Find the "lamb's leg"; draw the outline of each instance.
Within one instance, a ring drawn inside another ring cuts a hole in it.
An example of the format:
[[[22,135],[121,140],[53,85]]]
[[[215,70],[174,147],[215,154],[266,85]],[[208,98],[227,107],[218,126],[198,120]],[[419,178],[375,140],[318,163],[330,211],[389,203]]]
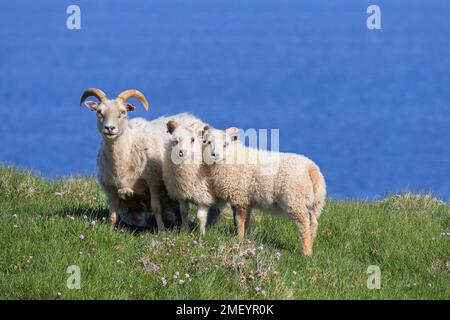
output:
[[[162,217],[161,190],[159,186],[155,186],[153,184],[150,188],[151,204],[151,208],[156,220],[158,231],[161,232],[165,230],[164,223]]]
[[[188,215],[189,207],[187,202],[185,201],[181,201],[179,202],[180,206],[181,225],[181,226],[184,231],[189,232],[189,220]]]
[[[238,231],[238,235],[239,241],[243,241],[245,236],[245,229],[247,217],[247,210],[243,208],[238,207],[235,211],[236,213],[236,223]]]
[[[311,180],[313,192],[313,198],[314,200],[311,207],[309,211],[310,215],[310,219],[311,233],[312,242],[314,241],[316,236],[318,224],[318,219],[320,215],[325,204],[326,198],[326,187],[325,182],[322,175],[317,167],[311,164],[308,168],[308,173]]]
[[[322,211],[325,204],[325,203],[324,199],[316,199],[313,205],[309,210],[310,214],[311,235],[313,241],[315,240],[318,226],[318,219]]]
[[[311,231],[310,220],[308,216],[309,214],[305,206],[304,210],[292,213],[292,215],[298,227],[299,233],[301,240],[302,252],[304,256],[312,256],[312,242]]]
[[[251,210],[248,210],[247,212],[247,216],[245,222],[245,232],[248,236],[250,234],[251,228]]]
[[[197,210],[197,218],[199,225],[200,232],[201,236],[204,236],[205,234],[207,220],[207,216],[209,208],[208,206],[202,205],[199,204]]]
[[[317,230],[318,226],[318,222],[316,214],[313,210],[310,210],[310,220],[311,242],[313,243],[316,237]]]

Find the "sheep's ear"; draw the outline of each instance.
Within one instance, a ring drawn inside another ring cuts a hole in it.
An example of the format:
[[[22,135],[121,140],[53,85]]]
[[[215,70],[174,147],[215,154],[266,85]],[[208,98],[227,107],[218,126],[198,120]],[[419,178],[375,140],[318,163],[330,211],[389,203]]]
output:
[[[133,104],[129,103],[126,103],[124,104],[128,112],[129,111],[134,111],[136,108],[137,107]]]
[[[188,126],[189,129],[193,131],[196,135],[201,136],[199,137],[203,136],[203,124],[201,122],[197,121]]]
[[[84,104],[92,111],[97,111],[97,110],[99,103],[94,101],[85,101]]]
[[[225,130],[226,135],[227,135],[232,139],[230,140],[235,141],[239,140],[239,133],[238,135],[239,129],[235,127],[232,127]]]
[[[173,133],[175,129],[179,127],[179,123],[178,122],[174,120],[171,120],[167,122],[167,128],[169,133],[171,134]]]

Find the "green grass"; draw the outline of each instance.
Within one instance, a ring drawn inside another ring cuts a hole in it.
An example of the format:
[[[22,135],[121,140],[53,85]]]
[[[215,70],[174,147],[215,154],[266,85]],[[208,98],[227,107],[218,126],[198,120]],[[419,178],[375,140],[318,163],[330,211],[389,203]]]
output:
[[[110,231],[102,218],[107,209],[104,198],[94,178],[76,177],[51,182],[26,171],[20,171],[10,167],[0,167],[0,299],[341,299],[450,299],[450,237],[443,234],[450,231],[450,206],[428,196],[400,195],[376,202],[329,200],[319,222],[319,230],[312,259],[300,256],[296,227],[288,220],[257,213],[253,217],[253,229],[248,241],[238,244],[230,214],[225,214],[217,225],[208,230],[205,238],[200,240],[196,229],[190,235],[173,230],[158,234],[148,231],[138,231],[124,227]],[[78,265],[81,270],[81,290],[71,290],[66,287],[67,277],[66,270],[69,265]],[[368,265],[378,265],[381,270],[381,290],[369,290],[366,285]],[[255,256],[239,257],[247,248],[257,248]],[[180,285],[174,276],[177,271],[186,282]],[[162,285],[162,277],[167,278],[167,286]],[[275,258],[277,251],[282,255],[279,261]],[[191,282],[184,276],[190,274]],[[97,222],[95,226],[90,225],[93,220]]]

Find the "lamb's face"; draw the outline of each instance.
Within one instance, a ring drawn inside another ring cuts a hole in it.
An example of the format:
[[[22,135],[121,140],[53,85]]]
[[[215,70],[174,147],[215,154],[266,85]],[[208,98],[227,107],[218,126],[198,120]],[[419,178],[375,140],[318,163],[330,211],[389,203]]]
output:
[[[185,127],[181,127],[175,120],[172,120],[167,123],[168,131],[171,135],[171,158],[174,163],[188,162],[192,163],[198,158],[200,159],[199,162],[201,163],[201,153],[202,149],[201,140],[201,133],[198,128],[201,127],[201,123],[195,123],[189,126]]]
[[[232,148],[230,147],[233,142],[238,140],[238,134],[237,136],[238,129],[233,127],[228,129],[224,131],[213,129],[209,129],[205,131],[203,140],[204,146],[204,150],[203,154],[205,158],[204,160],[207,164],[220,163],[232,157]]]
[[[97,127],[99,132],[105,140],[112,141],[116,139],[123,133],[127,126],[127,112],[135,109],[134,105],[127,103],[123,103],[117,100],[107,100],[100,103],[89,101],[86,102],[86,104],[91,110],[96,111],[97,115]]]

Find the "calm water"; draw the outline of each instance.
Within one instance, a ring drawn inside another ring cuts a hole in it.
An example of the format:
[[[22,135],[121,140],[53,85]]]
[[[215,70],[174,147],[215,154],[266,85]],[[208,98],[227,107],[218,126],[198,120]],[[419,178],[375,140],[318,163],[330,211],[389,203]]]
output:
[[[280,150],[305,154],[320,165],[327,179],[330,195],[339,198],[372,198],[407,189],[431,191],[446,200],[450,199],[450,38],[450,1],[375,1],[382,9],[382,31],[369,31],[366,27],[368,1],[225,0],[79,1],[20,1],[0,1],[0,162],[30,168],[50,178],[77,173],[93,174],[99,139],[95,125],[95,114],[77,105],[81,94],[86,87],[96,86],[113,95],[127,88],[137,88],[146,94],[151,104],[149,114],[139,110],[133,114],[150,119],[161,115],[189,111],[220,128],[235,126],[246,128],[280,128]],[[83,29],[71,31],[66,28],[66,7],[75,2],[81,5]]]

